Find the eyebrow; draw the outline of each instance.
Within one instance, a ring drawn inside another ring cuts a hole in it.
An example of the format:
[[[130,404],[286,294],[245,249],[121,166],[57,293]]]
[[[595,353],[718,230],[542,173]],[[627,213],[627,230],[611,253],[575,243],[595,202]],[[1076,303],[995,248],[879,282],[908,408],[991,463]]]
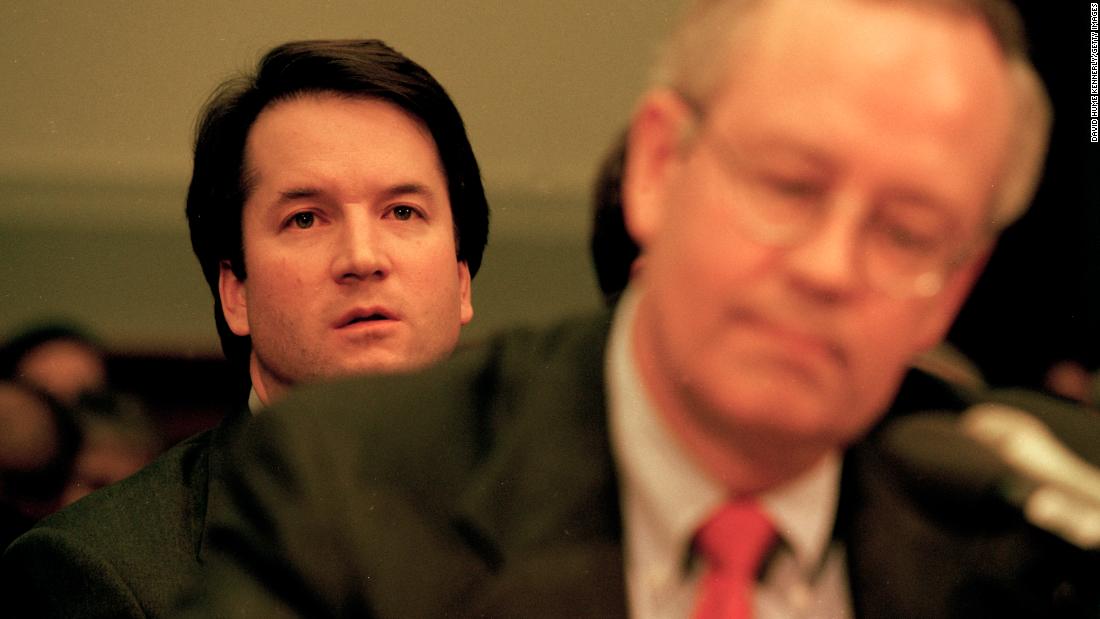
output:
[[[308,187],[297,187],[279,192],[279,198],[276,204],[280,204],[300,199],[316,197],[322,193],[319,189]]]
[[[836,167],[832,158],[826,153],[815,146],[779,136],[771,136],[743,141],[729,139],[725,136],[715,135],[711,140],[720,154],[737,163],[753,162],[760,164],[767,157],[769,161],[777,157],[787,162],[793,161],[799,165],[807,165],[820,170],[833,171]]]
[[[432,198],[435,192],[425,184],[413,182],[402,183],[384,188],[378,195],[381,199],[386,200],[409,195],[417,195]],[[280,205],[298,200],[318,197],[327,192],[319,188],[308,186],[300,186],[280,191],[275,204]]]
[[[886,199],[888,203],[905,205],[909,208],[918,208],[923,211],[931,212],[958,223],[958,217],[945,200],[931,193],[921,190],[912,190],[904,187],[887,192]]]
[[[833,157],[814,145],[781,137],[770,137],[759,142],[751,147],[755,152],[772,156],[792,157],[802,163],[825,169],[832,169],[836,167]]]
[[[427,184],[412,182],[399,184],[388,188],[382,191],[380,195],[386,199],[390,199],[401,196],[408,195],[418,195],[429,199],[434,197],[434,192]]]

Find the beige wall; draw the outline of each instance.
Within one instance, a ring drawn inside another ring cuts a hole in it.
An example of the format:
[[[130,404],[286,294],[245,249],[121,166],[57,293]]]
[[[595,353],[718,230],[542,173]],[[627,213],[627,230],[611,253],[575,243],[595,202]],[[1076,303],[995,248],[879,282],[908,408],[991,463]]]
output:
[[[586,254],[588,188],[597,162],[630,113],[634,98],[643,86],[654,45],[675,12],[675,2],[654,0],[458,1],[267,2],[63,1],[11,0],[0,8],[0,337],[30,320],[67,315],[98,332],[112,345],[134,349],[170,348],[202,352],[215,348],[209,296],[190,251],[182,214],[194,117],[208,93],[225,77],[252,66],[260,54],[275,43],[297,38],[380,37],[426,66],[449,90],[464,115],[495,212],[485,267],[475,283],[475,336],[509,322],[547,319],[554,315],[599,305]]]

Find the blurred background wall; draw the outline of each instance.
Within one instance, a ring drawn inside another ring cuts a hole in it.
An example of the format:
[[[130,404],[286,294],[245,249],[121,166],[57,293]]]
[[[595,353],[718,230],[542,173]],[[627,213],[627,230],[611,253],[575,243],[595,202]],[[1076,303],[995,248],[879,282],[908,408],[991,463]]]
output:
[[[482,168],[493,211],[490,245],[474,288],[476,317],[466,335],[473,338],[513,322],[541,322],[557,315],[600,305],[587,254],[589,188],[598,161],[628,118],[658,40],[677,9],[671,0],[466,0],[213,2],[6,0],[0,14],[0,337],[31,321],[63,316],[86,326],[117,352],[216,355],[210,296],[190,250],[183,210],[194,117],[208,94],[221,80],[248,69],[272,45],[297,38],[380,37],[428,68],[450,92],[464,116]],[[1085,2],[1022,2],[1034,36],[1036,57],[1058,107],[1054,152],[1039,206],[1022,229],[1007,236],[951,337],[997,382],[1033,382],[1052,360],[1069,357],[1096,366],[1097,194],[1096,144],[1088,144],[1088,8]]]

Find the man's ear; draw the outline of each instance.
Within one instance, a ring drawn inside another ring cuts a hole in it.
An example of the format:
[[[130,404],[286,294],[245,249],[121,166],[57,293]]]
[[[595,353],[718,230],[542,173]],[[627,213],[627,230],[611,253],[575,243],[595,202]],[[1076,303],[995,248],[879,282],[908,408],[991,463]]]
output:
[[[460,295],[460,320],[462,325],[468,324],[472,320],[474,313],[472,302],[472,280],[467,262],[461,259],[458,263],[459,291]]]
[[[941,343],[946,336],[958,313],[987,264],[993,249],[992,243],[949,276],[940,292],[934,297],[918,333],[918,343],[921,351],[926,351]]]
[[[223,315],[231,331],[238,336],[246,336],[250,334],[247,306],[247,296],[245,282],[238,278],[228,260],[224,260],[219,263],[219,293]]]
[[[683,98],[671,90],[659,89],[645,95],[635,113],[630,127],[622,183],[623,211],[624,221],[628,231],[637,244],[644,249],[661,224],[664,214],[665,197],[674,168],[680,161],[684,141],[694,114]]]

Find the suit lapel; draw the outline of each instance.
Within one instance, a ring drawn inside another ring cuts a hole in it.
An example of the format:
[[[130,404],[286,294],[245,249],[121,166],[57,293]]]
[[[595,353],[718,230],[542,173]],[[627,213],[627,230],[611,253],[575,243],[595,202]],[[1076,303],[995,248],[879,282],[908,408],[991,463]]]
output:
[[[210,431],[209,441],[203,454],[204,465],[195,474],[190,487],[192,494],[192,505],[196,505],[196,529],[195,534],[197,558],[200,564],[204,563],[209,556],[208,533],[212,515],[227,504],[227,492],[225,471],[228,465],[226,447],[240,432],[252,417],[247,409],[241,409],[228,413],[225,419]]]

